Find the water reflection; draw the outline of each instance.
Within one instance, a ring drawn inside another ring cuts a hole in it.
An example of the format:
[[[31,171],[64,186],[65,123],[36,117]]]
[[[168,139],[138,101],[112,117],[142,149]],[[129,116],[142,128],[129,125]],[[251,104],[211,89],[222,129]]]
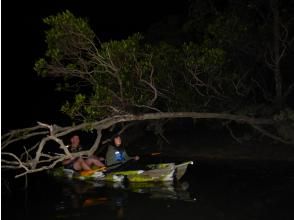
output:
[[[129,184],[128,189],[133,192],[142,193],[148,194],[150,198],[156,199],[169,199],[187,201],[195,201],[196,199],[191,197],[189,190],[188,192],[189,187],[189,183],[186,181],[182,182],[180,182],[174,183],[170,182],[156,183],[133,183]]]
[[[74,210],[80,213],[86,209],[90,209],[94,207],[105,207],[114,212],[117,218],[123,218],[124,214],[124,208],[127,204],[129,199],[133,200],[134,197],[142,195],[146,198],[153,199],[176,200],[191,202],[193,202],[197,200],[189,194],[189,184],[187,181],[179,182],[168,182],[156,183],[152,182],[140,183],[121,183],[99,182],[72,181],[62,180],[62,190],[61,201],[56,205],[56,210],[59,214],[59,216],[67,214],[72,214]]]

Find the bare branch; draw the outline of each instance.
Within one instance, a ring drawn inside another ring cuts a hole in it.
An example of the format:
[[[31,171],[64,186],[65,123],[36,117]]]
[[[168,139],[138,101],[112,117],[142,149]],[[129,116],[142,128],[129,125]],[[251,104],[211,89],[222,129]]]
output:
[[[43,126],[34,126],[34,127],[15,130],[14,130],[5,134],[1,137],[1,142],[2,142],[1,146],[1,150],[3,150],[9,145],[13,144],[13,143],[21,140],[25,140],[29,138],[46,134],[48,134],[48,131],[46,131],[32,132],[43,128],[41,127]]]
[[[235,140],[239,143],[241,144],[243,142],[238,138],[237,138],[231,128],[227,122],[226,124],[226,128],[229,130],[230,134],[234,140]]]
[[[88,156],[89,154],[89,156],[94,154],[97,150],[99,146],[101,139],[102,135],[101,130],[97,130],[97,136],[95,141],[93,145],[89,151]]]
[[[267,131],[259,126],[255,124],[251,124],[251,126],[266,136],[270,138],[285,144],[292,144],[290,145],[294,144],[293,142],[289,141],[286,140],[271,133]]]
[[[90,123],[83,123],[75,126],[63,127],[59,127],[51,132],[53,135],[43,137],[41,141],[38,142],[38,145],[33,145],[33,150],[30,148],[24,148],[24,152],[20,158],[17,155],[10,152],[2,152],[2,168],[17,169],[24,169],[24,172],[15,177],[19,177],[27,174],[41,171],[53,168],[60,162],[66,159],[79,156],[89,156],[93,154],[97,151],[101,143],[102,135],[102,130],[108,129],[115,125],[120,123],[141,121],[146,120],[152,120],[165,119],[180,118],[215,119],[231,121],[248,124],[254,127],[254,128],[272,139],[277,140],[283,143],[290,144],[290,142],[274,135],[259,127],[262,125],[273,125],[277,122],[272,119],[250,117],[243,115],[237,115],[222,113],[183,112],[171,112],[167,113],[161,112],[156,113],[148,113],[140,115],[134,115],[130,114],[113,116],[102,120]],[[63,142],[62,137],[74,131],[80,130],[85,128],[89,129],[90,128],[96,129],[97,135],[95,142],[89,150],[85,150],[77,153],[70,153],[67,148],[67,147]],[[45,152],[44,149],[48,141],[53,141],[59,145],[59,147],[65,152],[62,154],[51,155]],[[45,127],[52,130],[52,127],[45,124]],[[13,159],[5,159],[3,156],[8,156]],[[14,143],[14,138],[9,140]],[[30,130],[34,133],[36,130]],[[25,135],[23,136],[30,135],[30,133]],[[129,125],[127,124],[125,130]],[[23,139],[27,139],[24,136]]]

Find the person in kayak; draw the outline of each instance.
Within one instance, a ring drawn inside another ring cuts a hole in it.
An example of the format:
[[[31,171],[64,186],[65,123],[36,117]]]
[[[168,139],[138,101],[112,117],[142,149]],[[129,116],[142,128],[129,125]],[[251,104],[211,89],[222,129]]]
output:
[[[91,170],[91,166],[96,165],[94,166],[102,167],[106,166],[95,156],[91,156],[85,159],[81,158],[83,157],[78,156],[73,158],[64,160],[62,164],[63,164],[66,169],[71,169],[76,171],[87,170]],[[70,140],[71,144],[70,143],[69,149],[71,153],[75,153],[81,151],[82,149],[81,145],[80,144],[80,139],[78,135],[73,135]]]
[[[126,151],[122,145],[122,140],[120,136],[119,135],[115,135],[113,139],[113,144],[110,144],[108,147],[106,154],[106,165],[112,170],[122,166],[122,165],[131,160],[135,160],[135,161],[139,160],[139,156],[134,156],[132,157],[128,155]]]

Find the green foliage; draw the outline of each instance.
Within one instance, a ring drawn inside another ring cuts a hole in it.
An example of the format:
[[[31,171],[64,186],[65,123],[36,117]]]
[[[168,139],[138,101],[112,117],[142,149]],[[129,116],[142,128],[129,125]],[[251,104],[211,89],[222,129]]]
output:
[[[244,36],[247,36],[247,32],[248,30],[247,26],[240,21],[240,18],[233,14],[234,15],[225,15],[216,17],[216,18],[213,23],[210,23],[207,28],[206,39],[205,37],[206,44],[212,44],[221,46],[226,47],[224,46],[229,47],[238,45],[244,38]]]
[[[141,34],[137,33],[123,40],[104,42],[99,45],[94,41],[95,36],[85,20],[74,16],[68,11],[47,18],[43,21],[51,27],[46,33],[46,40],[48,47],[45,57],[36,62],[34,69],[42,75],[62,76],[65,83],[58,86],[58,90],[74,88],[75,98],[72,102],[67,101],[61,110],[73,119],[80,120],[92,120],[105,117],[112,114],[118,114],[128,112],[142,112],[150,110],[139,106],[155,107],[165,111],[188,111],[209,109],[207,105],[207,97],[224,96],[224,88],[228,88],[227,84],[228,78],[222,74],[226,52],[221,48],[213,47],[207,43],[200,45],[191,42],[184,44],[180,47],[163,42],[156,45],[147,44]],[[82,81],[86,81],[87,93],[83,92]],[[195,80],[196,74],[203,85],[198,86]],[[221,105],[214,103],[213,107]],[[215,98],[214,102],[220,101]]]
[[[67,77],[65,69],[70,70],[74,70],[83,68],[84,63],[84,59],[88,59],[87,52],[92,49],[93,45],[93,40],[95,37],[95,35],[85,19],[75,17],[71,12],[65,11],[54,16],[50,16],[43,19],[43,22],[49,26],[49,28],[45,33],[46,38],[45,41],[47,44],[47,50],[44,58],[39,59],[35,64],[34,70],[42,76],[46,76],[50,75],[57,76]],[[55,67],[59,66],[59,70]]]
[[[76,18],[71,12],[66,11],[55,16],[50,16],[44,19],[43,22],[51,27],[46,33],[46,42],[48,46],[48,49],[45,55],[50,58],[55,62],[59,62],[63,59],[65,59],[76,53],[80,53],[81,51],[89,49],[92,45],[92,41],[95,36],[94,32],[92,30],[84,19],[80,18]]]
[[[292,109],[288,108],[287,108],[283,110],[281,110],[277,115],[276,113],[273,117],[275,121],[285,121],[287,120],[292,121],[293,126],[294,124],[294,111]]]
[[[134,34],[123,40],[113,40],[106,42],[96,42],[94,33],[85,19],[76,17],[68,11],[43,19],[49,28],[46,32],[46,42],[48,47],[44,56],[35,63],[35,70],[42,76],[57,76],[63,78],[58,87],[59,91],[72,91],[74,98],[66,102],[61,110],[73,119],[86,121],[95,120],[116,114],[130,113],[140,113],[148,111],[152,108],[156,108],[162,111],[203,111],[240,112],[254,116],[263,112],[267,105],[264,97],[266,93],[270,94],[263,85],[262,76],[264,70],[259,63],[264,50],[259,50],[254,34],[258,32],[259,36],[267,26],[257,27],[252,22],[254,17],[244,16],[248,12],[253,13],[249,7],[243,11],[231,1],[221,8],[213,0],[209,3],[197,0],[192,8],[190,17],[182,26],[182,31],[188,36],[189,41],[180,43],[168,40],[151,44],[139,33]]]
[[[40,76],[44,77],[48,74],[47,63],[45,59],[43,58],[42,58],[37,61],[36,62],[34,68],[34,69]]]
[[[106,42],[101,45],[101,54],[105,57],[109,56],[113,65],[116,67],[116,71],[117,76],[121,81],[123,90],[121,95],[128,101],[128,99],[132,98],[138,88],[134,85],[138,83],[138,81],[146,76],[150,70],[149,59],[149,54],[145,53],[144,49],[141,47],[140,42],[143,38],[140,34],[135,34],[124,40],[118,41],[114,41]],[[115,88],[119,90],[117,83],[117,81],[112,79],[108,77],[107,81],[110,85],[111,88]],[[121,91],[115,91],[119,94]],[[100,75],[97,76],[101,79]]]
[[[219,48],[210,48],[203,46],[199,46],[191,42],[183,45],[183,52],[185,56],[186,67],[189,69],[193,69],[196,67],[201,71],[206,72],[204,73],[211,74],[215,73],[220,72],[220,71],[224,63],[225,57],[225,52],[223,49]]]

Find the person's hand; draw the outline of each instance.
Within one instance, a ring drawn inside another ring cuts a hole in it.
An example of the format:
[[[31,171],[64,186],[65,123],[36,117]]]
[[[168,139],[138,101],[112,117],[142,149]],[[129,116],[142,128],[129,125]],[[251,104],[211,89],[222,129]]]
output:
[[[106,159],[103,157],[98,157],[98,158],[100,161],[104,161]]]
[[[139,156],[135,156],[134,159],[135,160],[139,160],[141,158]]]

